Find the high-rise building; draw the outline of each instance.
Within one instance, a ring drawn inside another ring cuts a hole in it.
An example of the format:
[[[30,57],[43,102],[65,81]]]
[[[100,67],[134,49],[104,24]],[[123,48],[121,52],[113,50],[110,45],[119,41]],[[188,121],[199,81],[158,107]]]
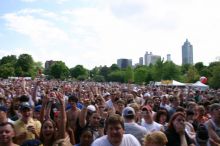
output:
[[[143,65],[143,57],[140,57],[139,60],[139,65]]]
[[[150,53],[146,52],[144,57],[146,57],[144,59],[146,67],[147,66],[151,65],[150,64],[154,65],[155,64],[157,60],[161,59],[161,56],[155,55],[153,55],[151,51]]]
[[[117,59],[117,65],[121,68],[125,68],[129,66],[132,67],[132,60],[131,59],[127,59],[121,58],[123,59]]]
[[[193,64],[193,47],[188,40],[187,38],[186,41],[184,43],[182,47],[182,64]]]
[[[168,62],[171,61],[171,54],[167,54],[167,60]]]

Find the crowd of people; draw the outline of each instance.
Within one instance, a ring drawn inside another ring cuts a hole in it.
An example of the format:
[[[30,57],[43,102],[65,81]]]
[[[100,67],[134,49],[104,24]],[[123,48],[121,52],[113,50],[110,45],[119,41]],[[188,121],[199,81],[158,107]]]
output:
[[[220,106],[219,102],[220,96],[220,90],[207,89],[206,91],[184,87],[155,86],[113,83],[80,82],[72,81],[47,80],[39,78],[32,80],[21,79],[4,79],[0,80],[0,146],[15,146],[19,145],[24,146],[220,146]]]

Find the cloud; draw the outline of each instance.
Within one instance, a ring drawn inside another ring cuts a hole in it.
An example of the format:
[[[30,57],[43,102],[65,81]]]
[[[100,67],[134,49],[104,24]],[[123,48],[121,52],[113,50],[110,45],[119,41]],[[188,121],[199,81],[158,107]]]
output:
[[[167,1],[161,0],[156,1],[152,0],[147,1],[139,0],[93,0],[95,1],[86,0],[76,1],[77,5],[73,8],[69,9],[63,5],[64,9],[59,11],[51,11],[43,9],[31,9],[26,8],[16,12],[4,14],[3,18],[6,22],[7,28],[20,34],[26,36],[28,40],[32,42],[34,50],[31,51],[37,59],[44,60],[52,59],[57,60],[62,60],[71,67],[77,64],[82,64],[89,68],[93,68],[96,65],[110,65],[118,59],[123,57],[132,59],[135,64],[139,57],[143,57],[146,51],[150,51],[157,55],[164,57],[170,52],[172,58],[177,64],[181,64],[181,47],[187,37],[194,47],[194,56],[195,60],[208,59],[205,56],[210,49],[217,50],[218,40],[214,39],[207,39],[207,36],[211,36],[214,38],[218,38],[220,21],[220,16],[218,15],[218,1],[213,2],[215,6],[209,2],[200,3],[198,0],[194,1],[188,0],[184,1],[168,0]],[[69,0],[55,0],[61,4],[69,2]],[[214,59],[220,52],[211,51]],[[203,11],[205,7],[208,11]],[[200,54],[199,58],[196,54]]]

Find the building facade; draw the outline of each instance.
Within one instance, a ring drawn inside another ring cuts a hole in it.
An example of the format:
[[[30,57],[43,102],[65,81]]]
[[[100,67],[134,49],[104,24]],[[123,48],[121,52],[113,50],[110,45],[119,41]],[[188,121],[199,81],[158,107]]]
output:
[[[140,57],[139,60],[139,65],[143,65],[143,57]]]
[[[132,67],[132,60],[130,59],[125,59],[121,58],[123,59],[117,59],[117,64],[119,67],[120,68],[125,68],[129,66]]]
[[[150,64],[154,65],[157,61],[157,60],[161,59],[161,56],[157,55],[153,55],[152,52],[148,53],[149,52],[146,52],[144,58],[144,62],[146,66],[149,66]]]
[[[187,64],[193,64],[193,47],[188,40],[187,38],[182,47],[182,65]]]

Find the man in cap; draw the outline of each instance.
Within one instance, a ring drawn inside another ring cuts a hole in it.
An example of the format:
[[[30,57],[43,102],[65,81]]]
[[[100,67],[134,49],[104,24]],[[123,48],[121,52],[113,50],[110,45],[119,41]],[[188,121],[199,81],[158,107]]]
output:
[[[142,141],[145,134],[147,134],[147,130],[142,126],[138,125],[139,124],[135,123],[135,110],[131,107],[125,107],[123,110],[122,115],[124,119],[125,134],[131,134],[137,138],[140,143],[144,142]]]
[[[41,127],[41,125],[40,121],[36,120],[33,120],[32,115],[32,109],[31,105],[27,102],[22,102],[20,105],[20,112],[22,116],[21,117],[21,118],[14,122],[16,123],[14,123],[16,134],[16,138],[15,136],[16,143],[20,145],[26,140],[34,139],[39,138],[40,131]]]
[[[159,131],[164,131],[164,129],[163,125],[162,125],[158,123],[153,120],[153,113],[151,107],[147,105],[147,106],[142,107],[141,114],[142,116],[141,125],[146,128],[148,132]]]

